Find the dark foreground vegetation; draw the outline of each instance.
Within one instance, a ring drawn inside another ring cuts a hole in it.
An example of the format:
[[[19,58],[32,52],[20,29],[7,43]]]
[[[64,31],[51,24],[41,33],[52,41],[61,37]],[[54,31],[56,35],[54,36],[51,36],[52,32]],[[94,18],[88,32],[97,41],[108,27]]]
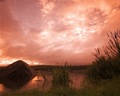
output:
[[[63,87],[53,88],[50,90],[46,92],[41,91],[37,89],[26,91],[22,91],[14,92],[6,93],[2,96],[120,96],[120,77],[115,77],[114,79],[103,81],[105,82],[101,82],[101,85],[99,85],[88,87],[89,86],[80,89],[78,90],[67,87]]]
[[[95,59],[92,64],[88,69],[87,72],[87,76],[90,81],[94,83],[99,83],[99,81],[109,79],[115,78],[113,77],[120,75],[120,31],[116,31],[118,32],[112,33],[112,32],[108,34],[109,40],[108,45],[104,47],[103,48],[103,49],[98,48],[97,50],[96,48],[96,53],[92,54],[95,56]]]
[[[99,48],[95,50],[97,51],[94,53],[95,59],[93,62],[90,67],[88,67],[84,74],[86,75],[85,81],[83,84],[82,88],[78,90],[72,88],[71,89],[69,85],[71,82],[68,75],[69,73],[66,65],[62,68],[58,68],[57,66],[54,70],[53,68],[53,87],[48,91],[47,92],[41,91],[38,89],[33,89],[35,90],[12,92],[3,94],[3,96],[120,96],[120,31],[118,31],[113,33],[108,34],[109,40],[108,45],[104,47],[102,48],[104,49]]]

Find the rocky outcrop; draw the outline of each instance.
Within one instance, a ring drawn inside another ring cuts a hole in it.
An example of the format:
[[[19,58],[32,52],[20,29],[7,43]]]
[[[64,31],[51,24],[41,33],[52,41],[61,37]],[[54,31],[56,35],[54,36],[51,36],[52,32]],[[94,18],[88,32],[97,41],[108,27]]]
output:
[[[14,89],[14,88],[18,88],[21,87],[34,77],[35,72],[28,64],[21,60],[20,60],[18,61],[17,61],[13,63],[10,65],[9,65],[0,72],[0,83],[3,83],[6,87]]]

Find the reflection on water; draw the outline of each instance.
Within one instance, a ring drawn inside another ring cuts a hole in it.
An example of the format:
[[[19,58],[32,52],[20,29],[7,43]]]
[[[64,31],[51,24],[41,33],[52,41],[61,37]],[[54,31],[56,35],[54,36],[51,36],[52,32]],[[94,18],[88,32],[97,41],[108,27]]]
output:
[[[78,73],[74,72],[76,73],[71,73],[70,76],[70,80],[71,78],[72,82],[71,86],[74,88],[79,89],[81,86],[85,77],[83,74],[79,73]]]
[[[44,77],[40,75],[35,77],[25,86],[24,87],[23,89],[27,90],[28,89],[34,89],[35,88],[43,90],[47,90],[51,88],[52,84],[52,75],[50,74],[45,74],[45,78],[47,79],[42,78]]]
[[[49,90],[52,86],[52,73],[44,72],[43,75],[38,75],[33,78],[33,79],[26,83],[26,85],[20,87],[22,88],[19,90],[28,90],[36,88],[42,90]],[[79,88],[80,88],[82,83],[84,79],[84,75],[80,74],[82,73],[77,72],[73,72],[71,73],[70,74],[70,78],[72,81],[72,82],[71,86],[78,89]],[[8,88],[3,84],[4,85],[0,84],[0,93],[6,91],[10,90],[11,88],[10,87]],[[7,81],[6,83],[8,83]]]
[[[0,84],[0,93],[4,92],[5,89],[3,84]]]

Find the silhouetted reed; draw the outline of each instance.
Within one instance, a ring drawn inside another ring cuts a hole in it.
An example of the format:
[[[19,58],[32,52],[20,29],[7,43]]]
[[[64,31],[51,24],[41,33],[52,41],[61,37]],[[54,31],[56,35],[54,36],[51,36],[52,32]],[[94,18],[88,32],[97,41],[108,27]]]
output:
[[[67,63],[65,63],[64,67],[60,68],[62,67],[59,67],[59,66],[54,69],[53,70],[53,80],[52,81],[53,87],[57,87],[60,86],[65,87],[69,87],[69,85],[71,81],[69,77],[69,73],[67,67]]]
[[[108,45],[107,46],[102,48],[101,50],[101,48],[97,48],[95,53],[93,54],[95,57],[95,59],[92,64],[88,69],[87,71],[87,75],[88,79],[92,81],[92,82],[96,82],[104,79],[111,79],[115,76],[120,74],[120,31],[117,31],[113,33],[111,31],[108,35],[109,40],[108,43]]]

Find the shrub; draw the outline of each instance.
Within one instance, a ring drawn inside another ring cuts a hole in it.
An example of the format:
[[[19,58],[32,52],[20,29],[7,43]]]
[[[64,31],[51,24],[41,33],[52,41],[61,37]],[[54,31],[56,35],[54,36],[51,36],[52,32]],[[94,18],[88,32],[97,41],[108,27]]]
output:
[[[93,54],[95,57],[95,59],[91,65],[88,69],[87,71],[87,75],[88,79],[90,79],[93,83],[94,81],[94,83],[103,79],[110,79],[114,77],[116,75],[120,74],[120,41],[119,43],[120,37],[120,31],[119,31],[112,33],[111,31],[109,35],[108,33],[109,40],[108,45],[104,48],[101,50],[100,48],[96,49],[96,50],[95,54]]]
[[[69,73],[67,68],[67,64],[66,66],[67,62],[63,68],[58,67],[54,69],[53,70],[53,78],[52,82],[53,86],[60,86],[69,87],[69,85],[71,81],[69,77]]]

